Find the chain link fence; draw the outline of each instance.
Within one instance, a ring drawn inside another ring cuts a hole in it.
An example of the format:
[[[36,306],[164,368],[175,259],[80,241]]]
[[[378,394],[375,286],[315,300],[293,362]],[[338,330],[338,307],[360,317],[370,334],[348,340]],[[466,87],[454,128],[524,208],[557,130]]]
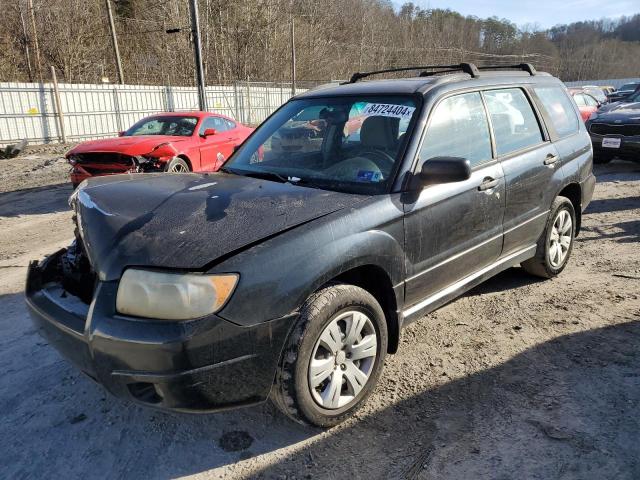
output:
[[[83,84],[59,84],[58,89],[64,130],[67,141],[73,142],[114,136],[145,116],[164,111],[192,111],[198,109],[198,96],[196,87]],[[60,115],[56,107],[53,83],[0,83],[0,145],[13,144],[25,139],[32,143],[47,143],[61,141]],[[248,125],[257,125],[292,96],[291,82],[247,82],[243,81],[227,86],[208,86],[206,90],[207,104],[210,111],[226,115]],[[305,83],[296,87],[296,93],[301,93],[316,84]]]

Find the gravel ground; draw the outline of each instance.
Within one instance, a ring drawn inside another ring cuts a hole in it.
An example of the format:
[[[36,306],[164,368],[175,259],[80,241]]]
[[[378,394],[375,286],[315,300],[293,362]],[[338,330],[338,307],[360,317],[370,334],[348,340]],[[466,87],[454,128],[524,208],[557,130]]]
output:
[[[0,199],[0,336],[0,453],[0,478],[91,477],[176,478],[365,478],[450,479],[471,478],[640,479],[640,270],[640,165],[618,161],[596,169],[598,185],[567,269],[556,280],[538,281],[516,268],[503,273],[405,330],[399,354],[388,357],[381,382],[365,408],[353,419],[327,432],[292,424],[270,405],[207,416],[160,413],[112,398],[70,366],[36,334],[27,317],[21,294],[27,260],[39,257],[69,243],[72,230],[66,199],[72,190],[64,182],[67,167],[54,161],[60,153],[28,153],[11,164],[37,167],[32,173],[18,167],[12,175],[2,175]]]
[[[50,144],[46,145],[27,146],[20,156],[12,159],[0,159],[0,193],[8,192],[64,183],[68,181],[70,167],[63,155],[74,146],[71,144]]]

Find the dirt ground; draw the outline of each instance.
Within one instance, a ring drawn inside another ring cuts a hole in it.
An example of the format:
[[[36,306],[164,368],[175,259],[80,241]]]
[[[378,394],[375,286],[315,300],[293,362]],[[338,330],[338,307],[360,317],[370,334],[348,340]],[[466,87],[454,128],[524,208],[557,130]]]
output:
[[[352,420],[327,432],[303,427],[284,419],[271,405],[206,416],[161,413],[114,399],[75,370],[36,334],[27,316],[22,294],[26,263],[67,244],[73,234],[66,200],[72,189],[62,182],[67,171],[57,152],[31,153],[13,162],[36,170],[0,176],[0,350],[0,478],[178,478],[352,478],[461,479],[465,478],[640,479],[640,189],[640,165],[618,161],[596,169],[598,184],[569,264],[561,276],[551,281],[538,281],[516,268],[505,272],[405,330],[399,354],[387,358],[381,382],[365,408]]]

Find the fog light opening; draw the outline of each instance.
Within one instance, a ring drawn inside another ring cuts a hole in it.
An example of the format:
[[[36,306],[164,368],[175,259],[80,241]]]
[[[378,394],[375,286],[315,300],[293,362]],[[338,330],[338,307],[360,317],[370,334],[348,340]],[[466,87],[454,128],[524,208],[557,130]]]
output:
[[[134,398],[139,401],[150,404],[157,404],[161,403],[163,399],[161,391],[157,388],[155,384],[144,382],[135,382],[127,385],[129,391]]]

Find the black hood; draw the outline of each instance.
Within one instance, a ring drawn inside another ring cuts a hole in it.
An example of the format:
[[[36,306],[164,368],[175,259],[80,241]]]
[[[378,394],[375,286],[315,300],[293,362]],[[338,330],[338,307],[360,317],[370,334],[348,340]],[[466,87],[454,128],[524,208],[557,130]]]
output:
[[[210,174],[153,174],[119,175],[92,179],[72,196],[72,203],[77,213],[79,231],[92,265],[102,280],[118,279],[126,266],[146,266],[150,267],[201,270],[222,256],[320,217],[360,202],[365,196],[328,191],[222,173]]]
[[[640,123],[640,102],[617,102],[606,106],[599,110],[597,118],[593,120],[596,122],[615,122],[619,120],[625,124],[636,123]]]

